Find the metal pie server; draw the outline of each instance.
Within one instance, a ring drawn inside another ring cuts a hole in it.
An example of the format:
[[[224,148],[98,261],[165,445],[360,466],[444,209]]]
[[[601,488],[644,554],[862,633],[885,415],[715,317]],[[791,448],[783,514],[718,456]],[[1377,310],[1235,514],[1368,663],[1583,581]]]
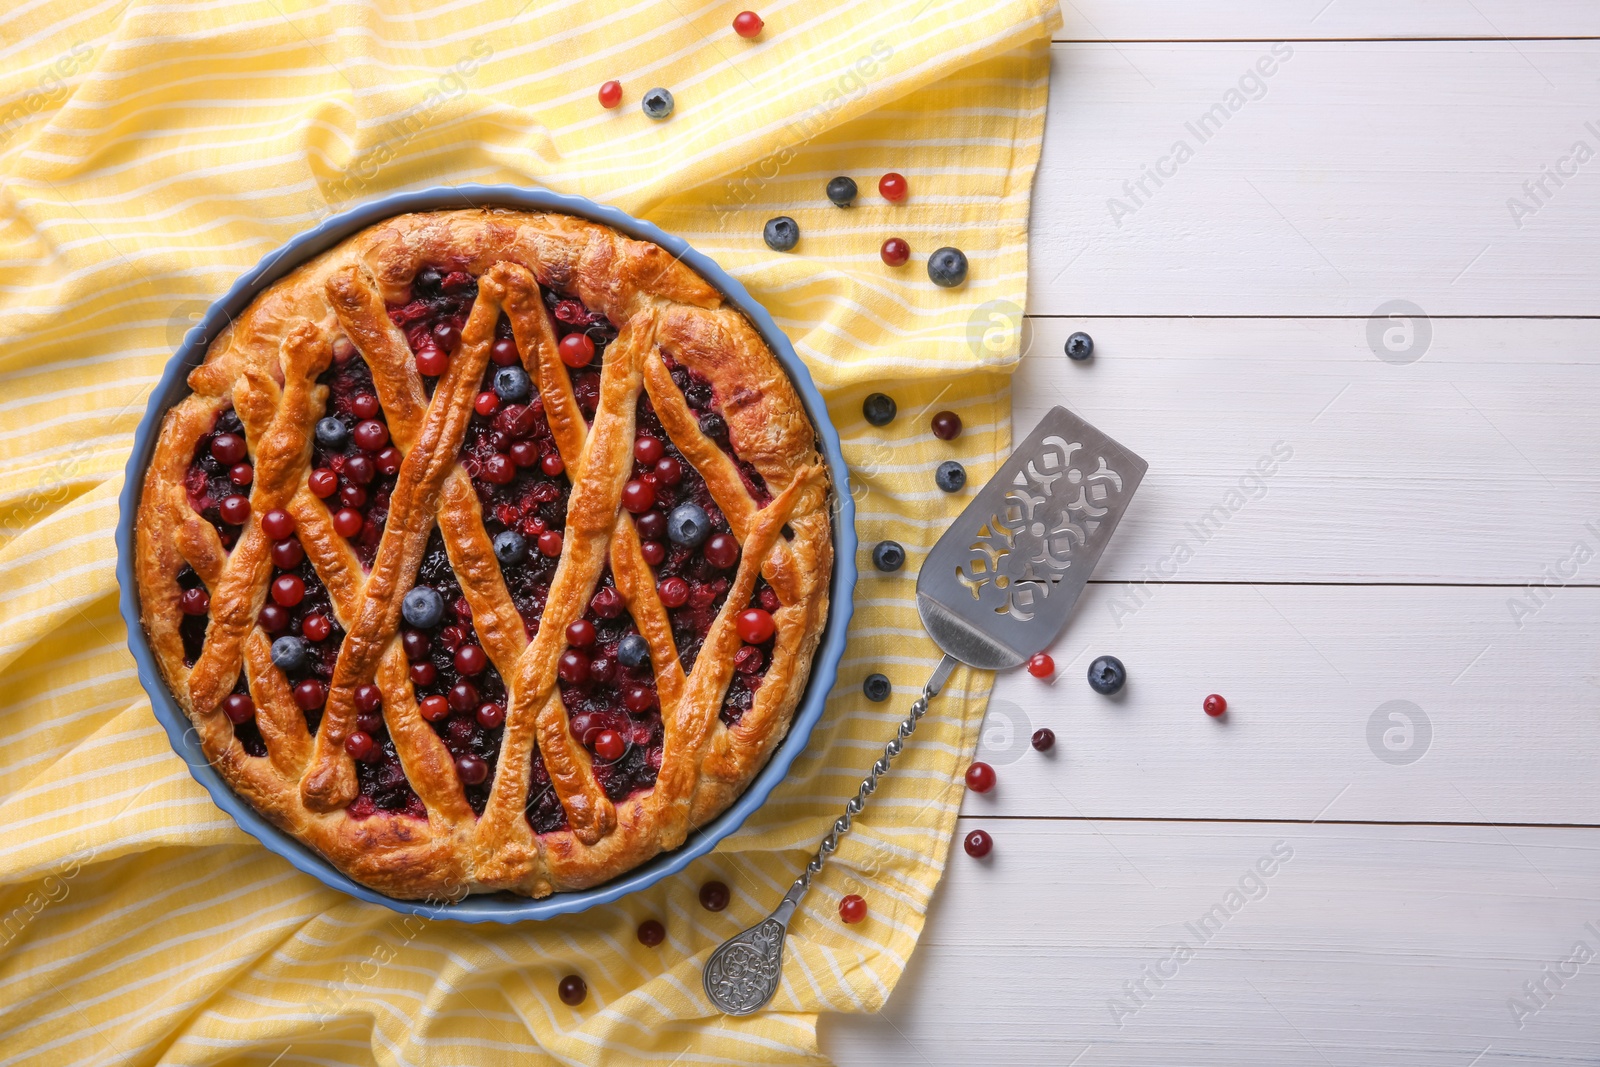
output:
[[[917,584],[918,609],[923,623],[944,654],[909,713],[807,865],[770,916],[726,941],[709,958],[703,971],[703,986],[712,1003],[725,1014],[740,1016],[755,1013],[773,999],[781,980],[783,946],[789,923],[807,889],[867,801],[958,662],[989,671],[1017,667],[1050,644],[1060,632],[1147,469],[1145,461],[1064,408],[1054,407],[978,493],[936,544],[922,565]]]

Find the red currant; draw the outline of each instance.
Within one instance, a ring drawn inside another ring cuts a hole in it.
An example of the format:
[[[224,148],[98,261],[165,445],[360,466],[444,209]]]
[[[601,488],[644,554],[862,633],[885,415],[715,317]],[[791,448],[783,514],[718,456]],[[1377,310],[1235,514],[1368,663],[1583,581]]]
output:
[[[488,667],[488,659],[482,647],[476,644],[465,644],[456,650],[453,661],[456,671],[463,676],[474,676],[483,672]]]
[[[1206,714],[1213,717],[1219,717],[1227,712],[1227,700],[1219,694],[1211,694],[1204,699],[1203,708]]]
[[[713,880],[702,885],[699,891],[699,901],[706,910],[718,913],[727,907],[731,896],[729,889],[724,882]]]
[[[220,433],[212,439],[210,447],[211,454],[218,462],[231,466],[245,459],[247,452],[246,442],[241,436],[229,433]]]
[[[565,469],[564,461],[558,453],[552,452],[539,459],[540,470],[547,476],[553,478],[562,474]]]
[[[302,634],[311,642],[320,642],[327,639],[331,635],[332,624],[328,617],[320,613],[309,613],[303,619],[301,625]]]
[[[1028,672],[1036,678],[1047,678],[1054,674],[1055,668],[1053,658],[1046,653],[1040,652],[1029,658],[1028,665]]]
[[[902,175],[896,172],[888,172],[881,177],[879,183],[879,192],[887,200],[895,202],[903,200],[907,193],[907,181]]]
[[[248,463],[240,463],[233,466],[228,473],[231,484],[242,488],[251,484],[253,480],[253,467]]]
[[[1031,742],[1033,749],[1042,752],[1048,751],[1053,748],[1055,741],[1055,734],[1048,728],[1041,728],[1032,735]]]
[[[499,406],[500,400],[497,394],[492,391],[483,391],[478,394],[474,403],[474,410],[480,415],[486,417],[492,416]]]
[[[457,758],[455,764],[458,775],[463,784],[470,786],[480,785],[487,779],[489,772],[488,763],[479,756],[468,754]]]
[[[637,436],[634,446],[634,456],[637,462],[646,466],[654,466],[664,454],[664,445],[657,437],[646,435]]]
[[[575,686],[583,685],[589,678],[590,659],[580,651],[570,648],[563,652],[558,661],[558,676],[562,682]]]
[[[596,756],[608,762],[614,762],[622,757],[627,750],[627,743],[619,732],[609,729],[602,729],[597,734],[594,740],[593,749]]]
[[[343,473],[346,480],[351,483],[364,486],[370,484],[376,476],[376,469],[371,459],[364,455],[356,454],[346,458],[343,467]]]
[[[360,712],[369,713],[377,711],[382,706],[382,694],[378,686],[371,684],[366,684],[356,688],[353,695],[355,705]]]
[[[482,464],[480,472],[484,480],[496,485],[507,485],[516,477],[516,466],[507,455],[497,453],[487,457]]]
[[[910,258],[910,248],[908,243],[899,237],[892,237],[884,241],[880,249],[880,255],[883,262],[888,266],[895,267],[903,266]]]
[[[352,412],[359,420],[374,419],[380,409],[379,399],[373,394],[358,394],[351,402]]]
[[[569,645],[578,648],[588,648],[594,644],[597,637],[595,627],[589,621],[580,618],[569,624],[566,630],[566,635]]]
[[[449,368],[450,360],[449,356],[436,347],[429,346],[423,348],[417,352],[416,359],[417,368],[420,374],[430,377],[439,377],[445,374]]]
[[[537,446],[530,441],[521,440],[513,442],[508,449],[507,454],[515,466],[522,469],[528,468],[540,463]]]
[[[563,363],[572,368],[581,368],[587,366],[593,359],[595,348],[593,341],[584,333],[572,333],[562,338],[558,344],[558,352]]]
[[[354,759],[365,762],[369,760],[377,754],[376,747],[372,737],[366,733],[358,730],[347,737],[344,746],[347,753]]]
[[[347,538],[356,536],[361,530],[364,524],[364,520],[360,512],[351,508],[343,508],[333,516],[333,525],[337,533]]]
[[[440,349],[446,352],[450,352],[458,346],[460,339],[460,329],[450,322],[438,322],[432,329],[431,334]]]
[[[350,484],[342,487],[338,495],[339,502],[347,507],[359,509],[367,503],[367,492],[359,485]]]
[[[270,634],[277,634],[283,632],[289,624],[289,615],[287,611],[275,603],[268,602],[263,607],[258,617],[258,623],[264,631]]]
[[[271,548],[271,558],[274,565],[283,570],[291,570],[299,566],[304,558],[304,550],[296,538],[277,542]]]
[[[400,468],[403,458],[402,454],[399,449],[391,445],[381,450],[374,459],[374,464],[378,471],[385,475],[395,475]]]
[[[326,689],[322,682],[313,679],[306,679],[297,684],[292,691],[293,699],[299,708],[309,711],[322,707],[326,699]]]
[[[251,720],[255,714],[255,710],[252,698],[247,694],[233,693],[225,697],[222,704],[222,709],[230,721],[235,724],[242,724]]]
[[[676,485],[681,481],[683,474],[682,466],[676,458],[669,456],[664,456],[655,464],[655,475],[660,484],[671,486]]]
[[[664,606],[671,608],[681,607],[687,602],[689,593],[688,583],[681,578],[675,576],[664,579],[658,583],[657,591]]]
[[[284,574],[275,579],[270,588],[271,597],[274,602],[286,608],[291,608],[299,604],[304,597],[305,592],[304,581],[296,574]]]
[[[750,608],[739,613],[736,620],[737,630],[741,639],[749,644],[755,645],[763,643],[772,637],[775,631],[775,623],[768,611],[758,608]]]
[[[308,485],[315,496],[325,499],[335,493],[339,487],[337,474],[333,471],[325,468],[320,468],[313,471],[308,479]]]
[[[655,489],[651,483],[640,480],[633,480],[624,485],[621,495],[622,506],[631,513],[638,514],[650,510],[655,504]]]
[[[491,350],[491,359],[497,366],[510,366],[519,363],[520,357],[514,339],[510,338],[498,338],[493,343]]]
[[[729,569],[737,563],[740,552],[740,547],[736,539],[730,534],[718,533],[708,539],[703,551],[707,561],[719,569]]]
[[[962,432],[962,421],[956,413],[949,411],[940,411],[934,415],[931,421],[931,428],[933,433],[937,438],[947,441],[955,439]]]
[[[751,11],[745,11],[738,14],[733,21],[733,29],[740,37],[749,39],[757,37],[762,31],[764,27],[764,22],[757,14]]]
[[[651,687],[641,684],[627,686],[623,693],[623,702],[628,711],[638,714],[651,710],[657,705],[658,699],[656,691]]]
[[[993,840],[987,832],[980,829],[971,831],[964,840],[964,848],[968,855],[977,858],[983,858],[989,854],[993,846]]]
[[[621,615],[625,605],[623,599],[616,589],[608,585],[599,589],[592,598],[590,606],[597,616],[606,619],[612,619]]]
[[[849,894],[842,898],[839,905],[839,913],[842,920],[849,925],[859,923],[865,919],[867,914],[867,905],[864,899],[856,894]]]
[[[440,721],[451,715],[447,698],[437,695],[425,697],[420,703],[419,709],[423,718],[430,722]]]
[[[409,676],[414,686],[430,686],[437,680],[437,669],[432,662],[425,661],[411,663],[409,670]]]
[[[622,97],[622,87],[620,82],[615,80],[609,80],[600,87],[598,94],[599,103],[606,109],[612,109],[618,106]]]
[[[501,727],[505,721],[506,711],[505,707],[501,704],[493,702],[487,702],[479,706],[476,712],[476,718],[479,724],[486,729],[493,729]]]
[[[587,986],[583,979],[576,975],[567,975],[561,979],[558,988],[558,995],[564,1004],[575,1007],[583,1003],[587,995]]]
[[[182,591],[179,597],[179,606],[183,614],[193,616],[203,616],[209,612],[209,593],[202,587],[196,587]]]
[[[547,530],[539,535],[537,543],[540,552],[547,557],[556,557],[561,554],[563,541],[562,533],[551,530]]]
[[[353,431],[353,436],[357,444],[363,451],[371,453],[379,451],[389,442],[389,432],[387,426],[382,422],[372,419],[365,419],[357,424]]]
[[[241,525],[247,521],[251,511],[248,498],[241,495],[232,495],[223,499],[219,506],[219,511],[224,522],[233,525]]]
[[[665,545],[659,541],[644,541],[641,545],[641,553],[646,563],[652,567],[661,565],[666,556]]]
[[[480,700],[479,694],[475,686],[468,682],[461,681],[454,684],[446,695],[448,704],[453,711],[462,712],[474,711]]]
[[[637,931],[637,937],[640,943],[648,947],[657,947],[665,941],[665,930],[662,923],[653,919],[649,919],[640,924]]]
[[[992,767],[986,763],[980,761],[976,761],[969,766],[965,778],[968,788],[978,793],[987,793],[993,788],[996,782],[996,776]]]
[[[287,511],[280,509],[271,509],[262,516],[261,525],[264,532],[275,541],[280,541],[291,536],[295,530],[295,520]]]

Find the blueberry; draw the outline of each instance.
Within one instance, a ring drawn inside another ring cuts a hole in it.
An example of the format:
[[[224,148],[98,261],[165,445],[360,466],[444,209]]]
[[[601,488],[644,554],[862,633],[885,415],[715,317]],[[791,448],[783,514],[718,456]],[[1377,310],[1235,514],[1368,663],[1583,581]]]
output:
[[[871,425],[880,427],[888,424],[895,418],[897,411],[897,405],[892,398],[882,393],[872,393],[865,398],[863,405],[863,415]]]
[[[282,672],[292,674],[302,672],[308,667],[310,658],[308,645],[304,639],[296,636],[282,636],[272,642],[270,653],[273,664]]]
[[[838,176],[829,181],[826,187],[826,195],[833,204],[840,207],[849,207],[858,195],[858,187],[854,180],[846,176]]]
[[[436,268],[426,267],[419,271],[415,278],[415,283],[424,288],[438,290],[443,280],[443,275]]]
[[[1092,338],[1089,334],[1080,331],[1072,334],[1067,340],[1065,347],[1065,354],[1070,358],[1077,361],[1087,360],[1092,356],[1094,345]]]
[[[505,366],[496,371],[493,381],[494,391],[502,401],[509,403],[519,403],[527,399],[531,390],[531,380],[526,371],[518,366]]]
[[[885,540],[878,543],[873,550],[872,557],[874,565],[879,571],[888,572],[898,571],[904,564],[906,556],[904,549],[899,543],[892,540]]]
[[[657,87],[647,91],[641,99],[641,107],[645,114],[652,119],[659,120],[665,119],[671,115],[675,106],[674,98],[671,92],[665,88]]]
[[[967,258],[960,250],[952,247],[943,247],[932,253],[928,260],[927,269],[929,277],[936,285],[948,288],[959,286],[966,280],[968,269]]]
[[[515,531],[507,530],[495,535],[493,542],[493,550],[499,562],[503,565],[513,565],[523,562],[528,554],[528,545],[526,537]]]
[[[1107,695],[1115,694],[1124,686],[1126,679],[1126,671],[1121,661],[1113,656],[1100,656],[1091,663],[1088,669],[1088,682],[1096,692]]]
[[[884,675],[880,673],[874,673],[867,676],[863,683],[863,692],[870,701],[881,702],[888,699],[892,692],[890,680]]]
[[[349,431],[345,424],[339,419],[331,416],[319,420],[315,428],[315,435],[317,443],[328,449],[342,449],[348,440]]]
[[[725,419],[712,411],[699,416],[699,428],[704,435],[714,440],[721,440],[726,438],[728,429]]]
[[[959,462],[951,460],[940,464],[936,471],[935,478],[936,483],[940,489],[948,493],[952,493],[960,491],[966,483],[966,473],[964,468]]]
[[[406,623],[416,629],[430,629],[436,626],[442,621],[445,609],[444,599],[435,589],[425,586],[418,586],[407,592],[402,600],[402,614]]]
[[[791,251],[796,245],[800,236],[798,225],[791,217],[779,216],[769,220],[765,225],[763,233],[764,241],[771,250],[782,252]]]
[[[705,510],[695,503],[683,503],[674,508],[668,518],[668,536],[674,543],[692,548],[698,546],[710,533],[711,523]]]
[[[625,667],[632,669],[639,668],[648,662],[650,653],[649,645],[643,637],[636,634],[631,634],[622,638],[617,647],[617,660]]]

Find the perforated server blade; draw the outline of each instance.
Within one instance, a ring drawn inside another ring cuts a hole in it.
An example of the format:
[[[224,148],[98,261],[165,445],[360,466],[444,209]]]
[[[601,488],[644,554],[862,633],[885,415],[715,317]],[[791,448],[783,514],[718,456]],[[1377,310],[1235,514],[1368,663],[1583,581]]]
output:
[[[944,656],[881,756],[772,915],[726,941],[709,958],[702,976],[706,993],[716,1007],[729,1015],[750,1015],[770,1002],[781,981],[782,955],[788,924],[810,884],[866,802],[958,662],[990,670],[1013,668],[1050,644],[1060,632],[1149,466],[1144,460],[1064,408],[1055,407],[980,490],[930,552],[919,573],[916,593],[920,617]]]

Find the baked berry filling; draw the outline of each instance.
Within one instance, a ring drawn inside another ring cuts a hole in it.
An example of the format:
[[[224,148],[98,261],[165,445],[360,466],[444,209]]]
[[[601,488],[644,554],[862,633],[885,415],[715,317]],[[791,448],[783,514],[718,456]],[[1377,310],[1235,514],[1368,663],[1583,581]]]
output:
[[[258,617],[258,624],[273,643],[273,662],[289,682],[295,702],[304,712],[308,728],[314,735],[320,723],[328,689],[345,633],[333,614],[330,595],[293,533],[272,545],[271,556],[274,564],[267,600]]]
[[[469,804],[480,816],[487,802],[500,749],[508,696],[503,680],[482,647],[472,623],[471,609],[457,582],[440,533],[436,528],[430,537],[411,598],[414,606],[416,590],[432,591],[421,607],[407,606],[401,635],[421,713],[432,725],[453,756]]]
[[[698,373],[669,361],[670,372],[674,382],[682,392],[689,407],[697,416],[701,432],[714,441],[734,462],[747,489],[760,507],[765,507],[772,497],[762,475],[749,463],[737,455],[730,440],[729,427],[716,400],[711,383]]]
[[[246,679],[242,671],[232,691],[223,701],[222,710],[230,720],[234,737],[249,756],[258,758],[265,757],[268,753],[264,739],[259,731],[254,704],[250,696]]]
[[[180,622],[179,631],[183,645],[185,666],[192,667],[201,654],[209,621],[209,595],[197,573],[186,562],[180,569],[176,577],[180,590],[179,605],[183,616]]]
[[[558,662],[558,682],[573,736],[590,751],[596,781],[611,800],[618,801],[654,785],[661,763],[664,734],[649,652],[606,566],[585,614],[567,628],[568,646]]]
[[[185,486],[191,507],[215,527],[225,549],[231,549],[237,541],[240,529],[249,516],[249,496],[253,475],[243,425],[231,406],[219,413],[211,429],[197,441],[192,461],[185,475]]]
[[[387,307],[390,318],[404,333],[417,362],[427,393],[431,398],[439,377],[444,374],[459,345],[461,333],[477,295],[477,280],[469,273],[444,267],[429,266],[420,270],[413,280],[409,299]]]
[[[318,380],[330,390],[325,416],[315,425],[311,473],[307,485],[328,506],[336,532],[348,539],[364,567],[372,566],[388,515],[390,497],[403,456],[390,441],[387,425],[366,360],[357,353],[331,366]]]
[[[617,330],[603,313],[589,309],[580,300],[542,288],[542,296],[553,320],[561,360],[567,367],[575,398],[584,417],[591,422],[598,407],[600,389],[600,373],[606,346],[617,337]]]
[[[734,671],[719,713],[721,720],[729,726],[735,725],[750,708],[769,668],[776,639],[774,635],[755,643],[745,642],[734,656]],[[763,578],[758,578],[756,587],[747,606],[746,615],[753,609],[766,615],[768,621],[781,605],[775,592]],[[741,637],[756,636],[771,623],[742,617],[739,621]],[[747,633],[747,625],[755,625],[755,633]]]

